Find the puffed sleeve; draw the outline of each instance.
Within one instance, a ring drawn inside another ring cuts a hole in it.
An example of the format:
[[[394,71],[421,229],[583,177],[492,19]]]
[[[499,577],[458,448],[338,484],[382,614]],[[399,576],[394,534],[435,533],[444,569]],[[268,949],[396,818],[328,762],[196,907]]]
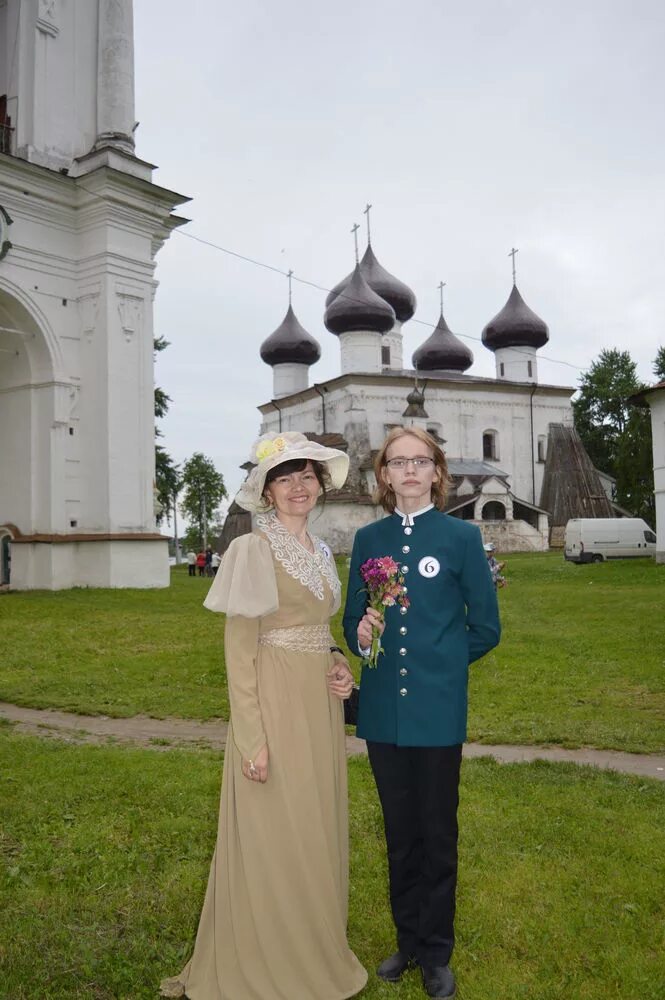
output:
[[[228,617],[239,616],[253,619],[273,613],[278,610],[278,596],[274,566],[269,544],[264,538],[253,534],[246,534],[233,540],[226,551],[203,605],[211,611],[226,613]]]
[[[225,637],[225,657],[231,712],[232,730],[235,744],[242,757],[251,761],[267,742],[263,723],[258,693],[256,666],[256,660],[258,649],[259,619],[235,616],[226,620]]]

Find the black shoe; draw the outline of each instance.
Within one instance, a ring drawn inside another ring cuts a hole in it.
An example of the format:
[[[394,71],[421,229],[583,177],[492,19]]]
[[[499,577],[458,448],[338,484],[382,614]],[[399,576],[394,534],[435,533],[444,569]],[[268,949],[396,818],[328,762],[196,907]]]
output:
[[[417,963],[415,959],[398,951],[383,961],[377,969],[377,975],[386,982],[399,982],[404,972],[414,967]]]
[[[423,966],[422,970],[423,986],[429,997],[435,1000],[445,1000],[454,996],[456,987],[454,975],[448,965],[444,966]]]

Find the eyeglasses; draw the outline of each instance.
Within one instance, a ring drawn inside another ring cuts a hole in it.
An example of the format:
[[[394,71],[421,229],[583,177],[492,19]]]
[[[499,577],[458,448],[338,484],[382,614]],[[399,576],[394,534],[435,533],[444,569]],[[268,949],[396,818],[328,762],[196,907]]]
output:
[[[410,464],[414,466],[417,469],[426,468],[434,463],[434,459],[427,457],[417,457],[413,458],[394,458],[386,461],[386,465],[393,470],[401,470],[405,468]]]

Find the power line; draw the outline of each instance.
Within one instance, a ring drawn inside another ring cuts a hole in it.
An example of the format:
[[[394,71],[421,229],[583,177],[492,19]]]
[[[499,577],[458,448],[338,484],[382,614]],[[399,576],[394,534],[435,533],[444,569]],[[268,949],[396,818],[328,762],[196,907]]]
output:
[[[182,230],[174,230],[177,235],[190,239],[212,248],[247,263],[272,271],[285,277],[289,277],[289,272],[277,267],[225,247]],[[326,293],[329,293],[332,289],[313,281],[299,277],[295,272],[290,272],[292,280]],[[572,368],[578,371],[584,371],[581,367],[570,362],[553,358],[540,353],[539,357],[545,360]],[[411,322],[424,326],[431,330],[435,328],[436,324],[413,317]],[[482,344],[482,339],[476,336],[460,333],[454,335]],[[343,291],[338,296],[356,302],[361,301]],[[513,349],[531,358],[531,354]]]

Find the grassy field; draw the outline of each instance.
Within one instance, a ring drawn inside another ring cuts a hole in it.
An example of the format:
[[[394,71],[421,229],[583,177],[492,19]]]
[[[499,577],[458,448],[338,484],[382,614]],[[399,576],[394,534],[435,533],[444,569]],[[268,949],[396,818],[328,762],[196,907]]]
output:
[[[209,752],[77,747],[15,735],[0,726],[0,791],[3,819],[0,834],[0,997],[4,1000],[142,1000],[155,997],[158,980],[179,970],[191,949],[215,836],[221,757]],[[665,996],[664,873],[665,786],[562,764],[501,766],[483,759],[463,764],[461,810],[461,866],[455,963],[461,1000],[661,1000]],[[370,971],[393,947],[393,934],[387,906],[383,835],[377,799],[366,758],[350,761],[351,875],[350,942]],[[391,988],[371,977],[362,1000],[423,1000],[416,973]]]
[[[656,567],[651,560],[626,561],[585,566],[566,564],[559,553],[508,556],[509,586],[500,592],[504,634],[500,647],[472,668],[469,737],[485,742],[546,743],[651,752],[665,749],[665,567]],[[210,581],[188,578],[185,567],[173,572],[171,588],[161,591],[76,590],[54,593],[42,592],[0,595],[0,623],[4,638],[0,676],[0,699],[36,707],[56,707],[78,712],[125,716],[139,713],[204,718],[228,714],[222,646],[223,619],[204,610],[201,603]],[[341,613],[332,628],[341,643]]]

